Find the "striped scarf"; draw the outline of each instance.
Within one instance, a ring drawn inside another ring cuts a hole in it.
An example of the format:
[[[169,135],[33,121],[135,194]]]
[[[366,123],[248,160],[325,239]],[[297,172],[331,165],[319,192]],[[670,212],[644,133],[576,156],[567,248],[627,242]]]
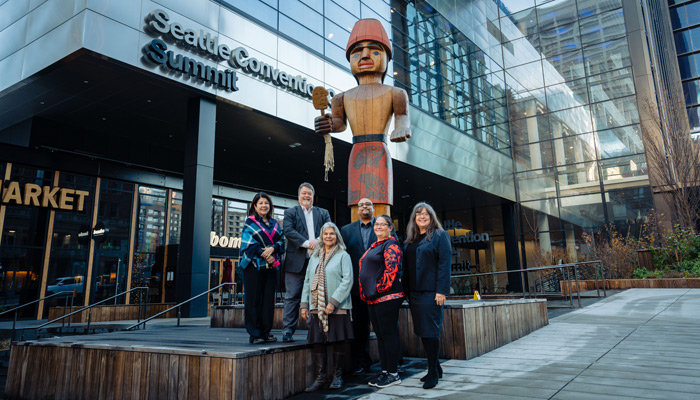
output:
[[[326,254],[325,246],[321,243],[321,248],[318,254],[319,262],[311,286],[311,305],[317,310],[317,314],[322,326],[324,334],[327,334],[328,330],[328,316],[325,311],[327,302],[326,297],[326,277],[325,268],[327,263],[334,255],[337,251],[339,247],[337,244],[332,247],[330,251]]]

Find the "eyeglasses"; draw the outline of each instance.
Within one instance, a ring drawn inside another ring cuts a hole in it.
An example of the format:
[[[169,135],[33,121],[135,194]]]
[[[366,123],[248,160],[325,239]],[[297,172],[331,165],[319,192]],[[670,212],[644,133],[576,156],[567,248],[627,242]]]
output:
[[[373,205],[374,204],[370,202],[366,202],[364,203],[358,203],[358,207],[372,207]]]
[[[430,214],[426,212],[419,212],[421,213],[417,213],[416,216],[428,216],[429,218]]]
[[[381,227],[387,227],[390,225],[386,223],[376,223],[373,225]]]

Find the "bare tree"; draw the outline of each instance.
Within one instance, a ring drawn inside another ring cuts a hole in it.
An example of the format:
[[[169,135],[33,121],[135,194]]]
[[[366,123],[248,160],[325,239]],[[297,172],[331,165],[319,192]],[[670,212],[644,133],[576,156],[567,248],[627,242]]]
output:
[[[674,224],[678,224],[682,227],[696,230],[700,217],[700,172],[698,163],[700,159],[698,145],[692,140],[688,123],[685,104],[681,96],[671,94],[661,90],[658,96],[666,99],[662,107],[657,107],[656,101],[646,98],[642,108],[644,113],[643,124],[644,140],[650,179],[656,198],[662,198]]]

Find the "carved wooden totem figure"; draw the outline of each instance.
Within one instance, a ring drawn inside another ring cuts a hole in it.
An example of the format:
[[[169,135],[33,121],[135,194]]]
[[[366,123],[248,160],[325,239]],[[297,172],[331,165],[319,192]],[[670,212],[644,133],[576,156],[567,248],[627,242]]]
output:
[[[352,73],[358,82],[358,86],[345,92],[337,94],[332,98],[332,114],[326,114],[315,119],[315,131],[321,134],[344,131],[349,123],[353,133],[353,145],[349,162],[348,193],[348,205],[352,207],[352,214],[353,221],[358,219],[357,204],[360,199],[367,198],[374,202],[375,215],[390,213],[390,207],[393,203],[393,178],[391,158],[386,143],[386,138],[393,113],[395,120],[395,128],[389,137],[392,142],[404,142],[411,136],[410,123],[408,112],[408,97],[404,89],[382,84],[392,54],[390,39],[379,21],[375,19],[364,19],[358,21],[353,28],[346,49],[346,56],[350,63]]]

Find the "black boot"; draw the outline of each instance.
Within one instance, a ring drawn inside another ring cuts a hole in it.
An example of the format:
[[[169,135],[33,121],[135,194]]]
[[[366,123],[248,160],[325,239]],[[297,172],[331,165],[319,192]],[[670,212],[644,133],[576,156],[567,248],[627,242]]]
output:
[[[443,376],[443,370],[440,364],[439,357],[437,360],[437,368],[438,376],[441,380]],[[421,383],[422,382],[425,382],[428,376],[426,373],[426,375],[420,378]],[[434,339],[437,340],[438,340],[437,345],[438,351],[438,355],[439,353],[439,339]],[[424,344],[424,349],[425,347],[425,342]],[[432,339],[427,339],[430,340]]]
[[[424,378],[424,383],[423,388],[428,389],[432,388],[436,386],[438,382],[438,363],[439,343],[439,339],[428,338],[423,340],[428,360],[428,374]]]
[[[342,377],[343,369],[343,353],[334,352],[334,357],[333,364],[335,369],[332,377],[332,381],[329,387],[331,389],[338,389],[342,387],[343,383]]]
[[[315,365],[317,369],[317,375],[315,380],[310,386],[305,389],[305,392],[313,392],[323,388],[327,383],[327,356],[325,352],[319,353],[314,352],[313,355]]]

